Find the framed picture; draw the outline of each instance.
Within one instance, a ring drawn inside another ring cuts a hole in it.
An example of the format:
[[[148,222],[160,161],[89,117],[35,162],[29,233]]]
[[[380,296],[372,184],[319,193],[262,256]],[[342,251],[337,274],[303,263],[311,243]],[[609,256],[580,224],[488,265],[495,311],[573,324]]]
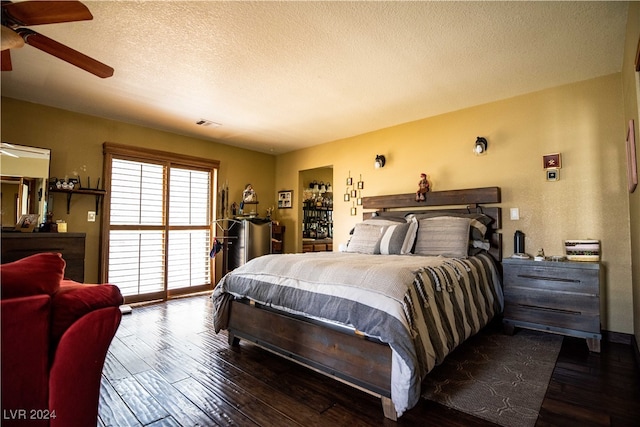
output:
[[[550,169],[546,171],[547,177],[547,181],[558,181],[559,179],[559,170],[555,169]]]
[[[38,221],[39,214],[22,214],[15,227],[16,229],[22,232],[32,232],[36,226]]]
[[[293,200],[293,190],[288,190],[284,191],[278,191],[278,209],[291,209]]]
[[[360,189],[364,189],[364,182],[362,181],[358,181],[357,184],[357,188]]]
[[[284,191],[279,191],[278,194],[278,208],[281,209],[292,208],[293,192],[293,190],[288,190]]]
[[[626,143],[627,161],[628,183],[628,188],[630,193],[634,192],[638,184],[637,161],[636,146],[635,137],[634,120],[630,120],[628,127]]]
[[[544,169],[559,169],[562,167],[561,160],[561,154],[559,153],[553,153],[555,154],[551,154],[545,155],[543,157],[543,165]]]

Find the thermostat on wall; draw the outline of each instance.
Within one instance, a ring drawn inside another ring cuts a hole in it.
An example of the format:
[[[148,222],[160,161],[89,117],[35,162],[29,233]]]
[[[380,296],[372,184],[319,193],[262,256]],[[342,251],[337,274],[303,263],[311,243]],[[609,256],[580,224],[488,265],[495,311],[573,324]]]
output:
[[[557,169],[550,169],[546,171],[547,181],[558,181],[560,177],[559,176],[559,170]]]

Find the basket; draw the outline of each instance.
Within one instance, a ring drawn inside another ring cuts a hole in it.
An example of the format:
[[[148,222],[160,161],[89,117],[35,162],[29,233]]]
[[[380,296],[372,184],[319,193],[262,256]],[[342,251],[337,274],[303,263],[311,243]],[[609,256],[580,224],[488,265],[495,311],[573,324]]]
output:
[[[600,242],[597,240],[565,240],[565,250],[568,261],[600,261]]]

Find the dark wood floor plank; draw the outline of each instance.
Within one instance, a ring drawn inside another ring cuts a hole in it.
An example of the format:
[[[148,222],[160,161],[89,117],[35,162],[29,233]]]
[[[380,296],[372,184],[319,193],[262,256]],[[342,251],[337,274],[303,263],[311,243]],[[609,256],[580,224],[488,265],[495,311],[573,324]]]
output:
[[[271,420],[282,420],[283,423],[289,426],[302,425],[298,423],[291,417],[280,411],[275,407],[268,404],[263,400],[255,397],[253,393],[249,392],[242,387],[220,375],[217,371],[209,369],[205,369],[195,378],[198,382],[220,396],[230,404],[234,405],[236,409],[244,414],[258,425],[263,425]],[[299,407],[290,408],[291,412],[295,412]],[[272,400],[274,395],[268,396],[268,400]]]
[[[103,368],[102,375],[110,380],[124,379],[132,375],[122,364],[115,355],[109,353],[106,358]]]
[[[174,299],[164,303],[134,307],[132,315],[125,315],[107,356],[101,389],[98,426],[190,427],[195,426],[390,426],[495,427],[495,424],[423,399],[396,422],[383,418],[380,399],[244,341],[236,348],[228,347],[226,331],[216,335],[212,327],[212,303],[208,295]],[[540,413],[536,426],[637,426],[640,418],[640,373],[630,346],[617,343],[602,342],[602,353],[590,353],[583,340],[565,337]]]
[[[210,417],[215,421],[214,425],[225,426],[253,426],[258,425],[238,410],[235,405],[230,404],[213,391],[192,378],[175,383],[174,386],[183,394]]]
[[[103,377],[101,384],[101,391],[98,411],[100,420],[99,422],[108,427],[138,427],[142,425],[127,406],[108,380]]]
[[[147,427],[179,427],[184,426],[171,417],[167,417],[167,418],[160,420],[157,421],[151,424],[147,425]]]
[[[138,381],[157,401],[161,403],[166,410],[170,415],[171,422],[185,426],[200,426],[205,427],[213,424],[213,420],[203,411],[163,378],[161,375],[154,371],[146,371],[135,376]]]
[[[117,333],[109,347],[109,353],[116,357],[117,359],[128,372],[132,375],[152,368],[131,349],[127,347],[125,343],[123,343]]]
[[[170,415],[159,401],[154,398],[136,379],[135,376],[120,380],[111,381],[112,385],[127,405],[140,421],[144,425],[166,418]]]
[[[339,425],[344,416],[340,414],[336,415],[328,411],[335,405],[327,399],[324,406],[315,409],[303,395],[293,393],[281,387],[269,385],[260,378],[247,373],[223,361],[216,363],[210,359],[209,363],[203,366],[204,371],[197,377],[223,378],[225,382],[237,388],[281,412],[286,413],[296,422],[305,426],[317,426],[329,424]]]

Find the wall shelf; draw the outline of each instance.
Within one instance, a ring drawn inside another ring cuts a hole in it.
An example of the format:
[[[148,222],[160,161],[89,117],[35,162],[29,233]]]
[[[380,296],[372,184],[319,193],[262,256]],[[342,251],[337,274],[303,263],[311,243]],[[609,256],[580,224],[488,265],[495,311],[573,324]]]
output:
[[[49,191],[51,193],[63,193],[67,195],[67,214],[71,213],[70,212],[70,205],[73,194],[82,195],[94,195],[96,199],[96,206],[95,211],[97,216],[99,212],[99,206],[102,199],[106,194],[106,190],[98,189],[81,188],[77,189],[66,189],[50,188]]]

